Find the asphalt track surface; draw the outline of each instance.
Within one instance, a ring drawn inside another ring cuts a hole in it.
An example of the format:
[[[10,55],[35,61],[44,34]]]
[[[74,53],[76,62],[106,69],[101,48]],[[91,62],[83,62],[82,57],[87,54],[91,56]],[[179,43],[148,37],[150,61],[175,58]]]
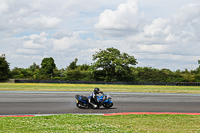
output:
[[[111,95],[114,105],[111,109],[106,109],[102,107],[99,109],[80,109],[76,107],[76,102],[75,95],[78,94],[89,96],[90,92],[34,92],[12,91],[0,91],[0,115],[15,115],[38,114],[66,114],[70,113],[75,114],[94,114],[98,113],[100,114],[128,112],[166,112],[189,113],[200,113],[200,94],[175,94],[153,93],[108,93]]]

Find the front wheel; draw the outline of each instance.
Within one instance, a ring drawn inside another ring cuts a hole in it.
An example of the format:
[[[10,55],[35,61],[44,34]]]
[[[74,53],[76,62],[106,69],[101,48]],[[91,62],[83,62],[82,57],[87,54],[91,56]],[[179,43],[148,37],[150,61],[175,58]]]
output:
[[[111,108],[113,105],[113,103],[107,103],[102,105],[104,106],[102,107],[107,108]]]

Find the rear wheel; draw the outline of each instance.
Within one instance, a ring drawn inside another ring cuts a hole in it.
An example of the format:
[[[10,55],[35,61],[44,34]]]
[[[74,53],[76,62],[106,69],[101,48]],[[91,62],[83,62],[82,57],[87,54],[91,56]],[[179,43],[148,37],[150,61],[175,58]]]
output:
[[[76,103],[76,106],[81,109],[88,109],[90,107],[86,104],[84,104]]]
[[[75,105],[79,108],[81,108],[81,107],[80,103],[78,103]]]

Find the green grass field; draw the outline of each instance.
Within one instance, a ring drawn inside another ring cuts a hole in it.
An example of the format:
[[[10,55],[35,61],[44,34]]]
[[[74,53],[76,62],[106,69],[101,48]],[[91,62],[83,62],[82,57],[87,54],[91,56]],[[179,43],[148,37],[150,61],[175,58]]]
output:
[[[182,133],[195,132],[200,132],[200,116],[178,115],[136,115],[110,116],[88,115],[75,115],[68,114],[64,115],[42,116],[32,117],[4,117],[0,118],[0,132],[13,132],[11,133],[17,132],[23,133],[31,132],[40,133],[49,132],[47,133],[54,132],[58,133],[75,132],[117,132],[121,133],[126,132],[134,132],[147,133],[145,132],[153,133],[157,132],[164,133],[178,132]]]
[[[153,133],[158,132],[162,133],[175,132],[185,133],[190,132],[200,132],[200,116],[196,115],[134,115],[110,116],[88,115],[79,115],[65,114],[63,115],[44,116],[28,117],[0,117],[0,133],[9,132],[25,132],[23,133],[32,132],[36,133],[53,132],[57,132],[61,133],[70,132],[121,132],[119,133],[128,132],[138,132],[143,133],[149,132]],[[104,85],[82,84],[36,84],[24,83],[20,84],[8,83],[0,83],[0,90],[13,91],[92,91],[95,87],[99,87],[102,91],[107,92],[144,92],[167,93],[195,93],[200,94],[200,87],[190,86],[148,86],[126,85]]]
[[[95,87],[99,87],[102,91],[107,92],[143,92],[162,93],[195,93],[200,94],[200,87],[198,86],[160,86],[140,85],[112,85],[92,84],[54,84],[46,83],[48,84],[36,83],[0,83],[0,90],[15,91],[20,91],[18,90],[25,91],[93,91],[93,90]]]

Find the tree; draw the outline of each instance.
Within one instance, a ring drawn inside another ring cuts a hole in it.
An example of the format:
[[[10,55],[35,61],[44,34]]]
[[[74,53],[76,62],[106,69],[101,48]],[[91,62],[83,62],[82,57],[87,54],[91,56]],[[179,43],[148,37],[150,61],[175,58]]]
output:
[[[32,65],[28,68],[31,69],[33,71],[35,71],[35,69],[39,69],[39,65],[37,65],[34,61],[33,65]]]
[[[9,64],[6,60],[5,54],[2,54],[2,56],[0,56],[0,80],[5,80],[9,78],[9,73],[10,69],[9,68]]]
[[[38,65],[34,62],[29,68],[29,70],[30,70],[32,74],[32,78],[34,79],[38,79],[40,66]]]
[[[86,64],[82,64],[84,65],[78,65],[78,67],[76,68],[78,68],[82,71],[88,71],[90,69],[90,65]]]
[[[70,64],[67,68],[67,70],[73,70],[77,68],[77,64],[76,64],[78,60],[76,57],[75,60],[72,62]]]
[[[101,77],[104,76],[104,80],[107,81],[133,81],[133,76],[130,66],[138,64],[134,56],[131,56],[126,53],[119,53],[121,52],[117,49],[112,47],[113,48],[108,48],[105,50],[101,50],[97,52],[93,55],[93,60],[97,62],[92,63],[94,64],[93,65],[94,73],[99,76]],[[102,73],[100,74],[98,73]],[[97,71],[99,72],[96,72]],[[103,73],[103,76],[102,74]]]
[[[197,73],[195,74],[200,74],[200,60],[198,60],[199,67],[197,68],[195,72]]]
[[[77,63],[78,59],[76,57],[75,60],[72,62],[70,64],[67,68],[66,71],[63,72],[63,73],[65,76],[65,80],[80,80],[89,81],[93,80],[92,77],[92,75],[90,71],[90,66],[86,64],[81,65],[77,65]]]
[[[51,79],[49,78],[54,77],[54,71],[53,71],[55,67],[56,69],[56,63],[55,65],[54,60],[51,56],[50,58],[45,58],[43,59],[41,64],[41,68],[39,72],[40,76],[39,75],[40,79]]]

